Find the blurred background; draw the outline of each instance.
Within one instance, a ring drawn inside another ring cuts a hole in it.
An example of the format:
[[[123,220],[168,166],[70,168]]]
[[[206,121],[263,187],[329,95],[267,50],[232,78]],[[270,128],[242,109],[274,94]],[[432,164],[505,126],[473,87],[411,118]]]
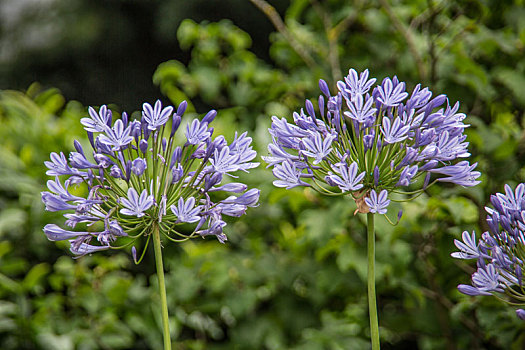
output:
[[[48,179],[43,163],[52,151],[73,151],[73,140],[87,137],[79,122],[89,106],[109,104],[114,111],[139,111],[143,103],[157,100],[177,105],[184,99],[192,103],[188,112],[202,114],[213,108],[220,112],[213,126],[231,140],[234,130],[248,130],[260,155],[265,155],[271,115],[285,117],[319,95],[317,80],[324,77],[332,88],[350,69],[369,69],[372,77],[398,76],[410,90],[419,82],[436,94],[447,93],[451,104],[459,101],[471,127],[467,130],[472,158],[482,173],[482,183],[473,189],[438,184],[416,200],[388,208],[391,216],[401,208],[405,213],[399,225],[392,228],[383,218],[377,219],[377,292],[383,349],[524,349],[525,323],[517,319],[513,308],[491,297],[472,298],[459,294],[456,285],[469,282],[474,266],[449,257],[463,230],[485,232],[485,209],[491,193],[502,192],[505,182],[514,186],[525,179],[524,113],[525,109],[525,8],[523,0],[419,0],[408,2],[393,0],[292,0],[288,1],[234,0],[213,1],[123,0],[0,0],[0,349],[159,349],[162,345],[153,253],[135,266],[128,251],[110,251],[72,260],[66,244],[49,242],[41,230],[45,224],[64,222],[56,213],[45,212],[39,197]],[[225,246],[211,239],[168,245],[164,248],[172,336],[178,349],[369,349],[366,295],[366,239],[363,215],[353,216],[355,205],[349,198],[325,198],[307,189],[280,190],[272,186],[273,175],[263,165],[242,179],[261,190],[261,205],[240,220],[231,220],[225,230],[230,240]]]

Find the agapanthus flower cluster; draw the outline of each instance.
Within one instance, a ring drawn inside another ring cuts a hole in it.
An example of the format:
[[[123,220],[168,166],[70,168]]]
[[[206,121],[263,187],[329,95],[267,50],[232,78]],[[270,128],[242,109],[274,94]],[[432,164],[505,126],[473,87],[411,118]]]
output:
[[[236,182],[236,171],[246,171],[259,165],[252,161],[257,155],[251,146],[252,139],[245,134],[235,134],[234,141],[229,144],[222,135],[212,138],[214,130],[209,126],[217,114],[215,110],[210,111],[201,119],[193,119],[180,128],[187,104],[184,100],[175,111],[173,106],[163,107],[158,100],[154,105],[144,103],[140,120],[132,120],[125,112],[114,122],[112,111],[103,106],[97,111],[90,106],[89,116],[81,120],[87,133],[91,148],[85,151],[79,141],[74,142],[75,151],[70,153],[68,157],[63,153],[51,153],[51,160],[46,162],[47,174],[55,178],[47,183],[49,191],[42,192],[42,199],[48,211],[64,211],[66,229],[54,224],[45,225],[44,232],[51,241],[69,240],[73,254],[81,255],[111,248],[119,238],[127,236],[130,245],[139,237],[147,237],[148,243],[153,225],[169,239],[176,242],[195,237],[216,236],[221,243],[228,239],[222,230],[226,224],[222,215],[241,217],[249,207],[256,206],[259,198],[259,189],[248,189],[244,183]],[[236,195],[224,195],[225,191]]]
[[[494,295],[498,293],[506,294],[511,300],[505,300],[513,304],[525,306],[525,292],[523,284],[523,273],[525,257],[525,183],[517,186],[514,192],[510,186],[505,185],[505,194],[499,193],[492,195],[490,200],[493,208],[486,207],[487,217],[486,221],[490,230],[483,233],[478,242],[475,232],[470,233],[466,231],[462,234],[462,241],[455,240],[455,245],[461,251],[450,254],[455,258],[462,259],[477,259],[477,271],[472,274],[472,285],[462,284],[458,286],[459,291],[467,295]],[[525,321],[525,311],[519,308],[516,314]]]
[[[420,179],[421,187],[410,194],[416,194],[437,181],[454,183],[464,186],[475,186],[480,173],[473,169],[477,166],[461,159],[469,156],[464,130],[469,126],[463,123],[466,115],[458,112],[459,104],[450,105],[446,95],[433,96],[429,89],[418,84],[411,93],[407,93],[405,84],[395,77],[384,79],[380,85],[374,86],[376,79],[370,79],[368,69],[359,74],[352,68],[344,80],[337,83],[338,92],[333,96],[324,80],[318,81],[322,95],[318,97],[316,109],[310,100],[306,100],[305,109],[293,113],[293,122],[274,116],[269,131],[274,141],[268,146],[270,155],[262,158],[272,167],[276,179],[273,185],[290,189],[297,186],[311,186],[316,190],[329,195],[343,195],[350,194],[355,198],[359,212],[386,213],[391,192],[402,192],[397,188],[408,186]]]

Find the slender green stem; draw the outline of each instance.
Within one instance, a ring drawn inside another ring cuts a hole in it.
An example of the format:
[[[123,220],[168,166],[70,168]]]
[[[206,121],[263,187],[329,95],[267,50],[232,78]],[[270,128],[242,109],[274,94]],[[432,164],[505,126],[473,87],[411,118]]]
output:
[[[155,257],[156,265],[159,287],[159,291],[161,300],[161,304],[162,320],[163,327],[164,349],[167,350],[171,350],[171,343],[169,325],[168,308],[167,303],[166,290],[164,276],[164,271],[162,259],[161,243],[158,225],[154,224],[152,230],[154,246]]]
[[[367,278],[368,280],[368,296],[369,314],[371,338],[372,346],[372,350],[379,350],[380,348],[378,318],[375,285],[375,242],[374,219],[374,213],[367,213],[367,236],[368,274]]]

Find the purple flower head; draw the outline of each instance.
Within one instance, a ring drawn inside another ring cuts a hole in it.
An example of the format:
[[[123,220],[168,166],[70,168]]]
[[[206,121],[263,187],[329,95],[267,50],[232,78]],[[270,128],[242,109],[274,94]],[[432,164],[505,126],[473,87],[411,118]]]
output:
[[[123,111],[121,119],[113,120],[111,111],[103,105],[98,112],[90,108],[88,117],[82,119],[92,150],[84,150],[80,142],[74,141],[75,150],[67,155],[62,152],[50,154],[50,160],[45,162],[48,175],[55,179],[47,182],[48,190],[41,193],[46,210],[64,213],[65,223],[71,230],[65,230],[56,225],[47,225],[43,232],[52,240],[67,240],[71,243],[70,251],[76,255],[84,255],[107,249],[120,247],[151,236],[153,227],[157,227],[162,238],[174,241],[182,241],[200,236],[215,235],[222,243],[228,239],[222,229],[225,225],[221,215],[240,217],[248,208],[257,206],[259,191],[240,182],[230,183],[223,179],[236,176],[239,171],[248,172],[260,164],[254,161],[256,154],[252,147],[252,138],[246,133],[236,133],[230,144],[221,134],[212,139],[213,129],[209,126],[217,117],[217,112],[213,109],[203,117],[202,121],[191,117],[185,129],[179,127],[187,106],[184,100],[173,114],[173,106],[164,107],[158,100],[153,106],[144,102],[142,114],[134,121]],[[82,188],[77,192],[86,194],[82,196],[71,194],[68,188],[72,184]],[[131,241],[123,242],[120,238],[127,235]],[[137,264],[137,253],[135,248],[132,253]],[[104,227],[99,233],[92,229]],[[184,230],[178,230],[178,225],[184,225]],[[144,242],[136,246],[147,246]],[[184,137],[186,142],[179,142]]]
[[[525,300],[525,294],[523,290],[523,270],[525,261],[521,252],[525,251],[525,226],[524,222],[525,212],[525,184],[520,184],[514,189],[505,184],[505,193],[498,193],[489,197],[493,207],[485,207],[487,214],[487,223],[489,227],[489,231],[483,233],[478,241],[473,231],[472,236],[467,232],[463,232],[462,241],[456,240],[454,242],[459,251],[451,254],[453,258],[466,259],[472,259],[477,261],[478,269],[472,276],[472,286],[466,285],[457,286],[462,293],[473,296],[478,295],[488,295],[496,293],[512,294],[517,300]],[[514,300],[503,299],[510,303]],[[522,307],[525,303],[521,302]],[[516,314],[521,318],[520,314]]]
[[[476,163],[472,164],[463,159],[470,155],[464,130],[469,126],[463,123],[466,116],[458,111],[460,106],[456,103],[452,107],[445,95],[439,95],[432,99],[432,93],[428,88],[417,85],[410,94],[406,91],[406,84],[396,77],[386,78],[377,86],[375,77],[370,79],[368,69],[360,73],[351,68],[347,76],[337,83],[337,93],[331,96],[328,84],[323,80],[318,81],[322,93],[317,100],[317,105],[306,99],[305,108],[291,114],[293,121],[273,116],[269,132],[273,140],[268,147],[268,156],[263,158],[273,170],[275,186],[290,188],[298,186],[309,186],[320,193],[334,195],[351,195],[358,204],[358,212],[369,213],[363,194],[375,191],[376,195],[384,191],[405,194],[407,200],[415,198],[428,187],[440,182],[448,182],[467,187],[478,185],[480,173],[475,171]],[[374,202],[374,210],[383,212],[388,204],[386,196],[384,201]]]

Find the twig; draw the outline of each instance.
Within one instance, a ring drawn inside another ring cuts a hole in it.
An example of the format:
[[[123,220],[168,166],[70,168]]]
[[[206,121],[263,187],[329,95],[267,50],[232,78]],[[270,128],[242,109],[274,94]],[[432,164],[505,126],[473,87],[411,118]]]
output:
[[[407,28],[404,25],[397,16],[396,16],[387,0],[379,0],[379,1],[389,17],[397,31],[403,36],[407,43],[409,49],[415,61],[419,76],[421,80],[426,80],[426,73],[424,65],[422,58],[419,53],[415,44],[413,36],[411,31]]]
[[[264,0],[250,0],[253,4],[261,10],[268,18],[281,35],[287,40],[292,48],[302,59],[306,63],[309,68],[315,68],[316,64],[310,55],[301,45],[291,34],[288,30],[285,24],[278,13],[274,7]]]
[[[324,28],[328,43],[328,59],[330,63],[332,78],[334,83],[341,79],[342,75],[341,71],[340,66],[339,56],[337,48],[337,40],[338,38],[333,31],[331,24],[331,18],[322,7],[317,0],[310,0],[311,3],[314,9],[322,20]]]

